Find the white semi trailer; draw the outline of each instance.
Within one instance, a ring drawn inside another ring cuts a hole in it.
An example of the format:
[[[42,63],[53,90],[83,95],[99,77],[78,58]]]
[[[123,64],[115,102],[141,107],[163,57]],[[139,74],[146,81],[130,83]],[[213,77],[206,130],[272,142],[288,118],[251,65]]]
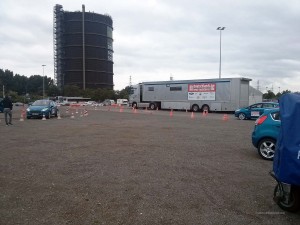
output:
[[[145,107],[152,109],[166,109],[189,110],[196,112],[199,111],[234,111],[238,108],[248,106],[249,104],[249,88],[251,79],[245,78],[223,78],[219,79],[184,80],[145,82],[132,86],[129,98],[129,105],[135,108]]]

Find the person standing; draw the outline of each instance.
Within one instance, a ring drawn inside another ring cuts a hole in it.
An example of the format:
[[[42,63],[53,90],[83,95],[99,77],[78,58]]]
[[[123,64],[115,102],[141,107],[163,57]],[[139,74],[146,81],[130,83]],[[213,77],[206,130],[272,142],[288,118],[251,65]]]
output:
[[[5,97],[2,102],[4,110],[3,108],[3,110],[5,117],[6,126],[10,125],[14,125],[12,123],[12,111],[13,105],[11,100],[10,97],[6,96]],[[8,118],[9,115],[9,120]]]

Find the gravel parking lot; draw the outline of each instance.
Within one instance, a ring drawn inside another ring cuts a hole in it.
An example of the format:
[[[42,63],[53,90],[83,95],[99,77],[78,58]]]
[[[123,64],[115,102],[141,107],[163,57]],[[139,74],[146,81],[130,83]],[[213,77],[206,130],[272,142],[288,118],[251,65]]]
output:
[[[0,114],[0,224],[9,225],[73,224],[77,225],[112,224],[136,225],[173,224],[187,225],[204,224],[300,224],[300,213],[294,214],[283,211],[273,202],[272,198],[275,182],[268,173],[272,168],[272,162],[262,160],[251,143],[251,134],[255,121],[239,121],[229,114],[228,121],[223,121],[223,114],[214,113],[204,116],[200,113],[193,114],[194,118],[190,112],[180,112],[137,110],[102,107],[88,109],[88,116],[83,116],[83,109],[66,112],[66,107],[61,107],[61,120],[54,118],[44,121],[40,119],[20,120],[20,109],[15,107],[13,125],[6,128],[3,118],[3,113]],[[72,112],[75,118],[71,120]]]

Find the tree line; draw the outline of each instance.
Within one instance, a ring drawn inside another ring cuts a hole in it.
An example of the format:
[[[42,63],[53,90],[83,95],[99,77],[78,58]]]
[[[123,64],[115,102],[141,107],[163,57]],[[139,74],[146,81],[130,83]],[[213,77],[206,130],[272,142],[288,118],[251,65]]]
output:
[[[291,93],[291,91],[289,90],[285,90],[281,92],[278,92],[276,95],[273,91],[269,90],[268,89],[267,93],[264,93],[263,95],[263,99],[274,100],[279,99],[282,95],[287,93]],[[294,93],[298,93],[300,92],[296,92]]]
[[[66,85],[63,92],[60,91],[52,78],[45,76],[43,81],[43,76],[39,75],[33,75],[29,77],[23,75],[15,74],[11,71],[6,69],[7,70],[0,69],[0,83],[1,87],[0,89],[4,88],[5,93],[11,96],[14,102],[22,102],[27,103],[39,99],[43,98],[43,83],[44,81],[44,88],[45,96],[52,98],[56,96],[82,97],[91,98],[91,100],[99,102],[103,101],[106,99],[112,99],[116,100],[117,98],[128,99],[129,95],[130,87],[128,86],[121,90],[95,89],[89,89],[83,90],[77,86],[73,85]],[[2,97],[2,91],[0,95]]]
[[[11,71],[6,69],[7,70],[0,69],[0,82],[1,88],[4,86],[6,93],[11,96],[14,102],[22,102],[27,103],[43,97],[43,77],[40,75],[33,75],[29,77],[23,75],[15,74]],[[113,99],[115,100],[119,98],[124,99],[128,99],[130,90],[130,87],[128,86],[121,90],[95,89],[89,89],[83,90],[77,86],[68,86],[68,85],[64,87],[64,92],[62,93],[55,84],[54,80],[52,78],[45,76],[44,79],[44,89],[46,97],[64,96],[75,97],[80,97],[78,96],[89,98],[94,101],[100,102],[106,99]],[[269,89],[266,93],[263,94],[263,99],[273,100],[277,99],[282,95],[286,93],[291,93],[291,90],[285,90],[276,94]]]

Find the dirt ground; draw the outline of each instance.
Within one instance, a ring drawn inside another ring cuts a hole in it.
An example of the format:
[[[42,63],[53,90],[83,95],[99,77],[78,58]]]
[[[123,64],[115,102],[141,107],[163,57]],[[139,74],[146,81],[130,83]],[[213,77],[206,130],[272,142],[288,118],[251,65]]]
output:
[[[300,224],[300,213],[294,214],[282,211],[272,200],[275,182],[268,173],[272,168],[272,162],[261,159],[251,143],[251,134],[255,121],[239,121],[229,114],[228,121],[223,121],[223,114],[214,113],[204,116],[200,113],[180,112],[137,110],[102,107],[97,109],[91,107],[85,117],[82,110],[66,112],[66,107],[61,107],[61,120],[54,118],[44,121],[40,119],[20,120],[20,109],[14,109],[13,126],[6,127],[1,112],[0,121],[0,225],[39,225],[43,224],[60,225],[66,224],[83,225],[110,224],[139,225],[149,225],[162,224],[166,225],[225,224],[281,224]]]

